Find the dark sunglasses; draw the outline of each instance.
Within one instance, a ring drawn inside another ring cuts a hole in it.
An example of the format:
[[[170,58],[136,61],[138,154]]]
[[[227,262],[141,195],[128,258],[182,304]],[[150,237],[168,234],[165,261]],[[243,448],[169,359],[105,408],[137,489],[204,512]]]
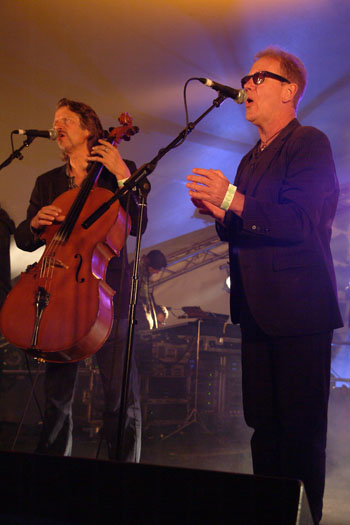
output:
[[[277,74],[266,71],[260,71],[258,72],[257,72],[252,75],[248,75],[242,78],[241,81],[242,88],[244,88],[245,84],[252,78],[255,85],[259,85],[263,83],[266,77],[278,80],[282,82],[292,83],[290,81],[283,77]]]

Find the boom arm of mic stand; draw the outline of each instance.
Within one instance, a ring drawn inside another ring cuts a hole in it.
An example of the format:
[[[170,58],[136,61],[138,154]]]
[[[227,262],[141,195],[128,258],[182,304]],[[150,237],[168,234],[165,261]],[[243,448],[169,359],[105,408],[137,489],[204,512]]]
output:
[[[112,203],[116,201],[128,191],[142,183],[146,177],[152,173],[156,167],[159,160],[183,141],[185,140],[187,136],[205,116],[215,108],[218,108],[227,97],[221,93],[213,102],[213,104],[201,115],[193,122],[189,123],[187,127],[183,129],[177,137],[169,144],[164,148],[160,149],[156,157],[133,173],[129,179],[125,182],[124,186],[117,191],[113,196],[90,215],[82,224],[83,228],[87,229],[100,217],[108,210]]]
[[[22,154],[20,153],[22,149],[29,146],[33,140],[34,140],[35,136],[30,136],[24,141],[21,147],[13,151],[13,152],[0,166],[0,170],[7,166],[16,158],[20,160],[24,159],[23,158]]]
[[[116,193],[107,201],[98,208],[82,223],[82,228],[87,229],[99,218],[107,211],[114,202],[124,195],[133,188],[137,185],[142,190],[144,185],[149,184],[146,180],[147,175],[151,173],[155,169],[156,165],[152,166],[150,162],[149,164],[143,166],[134,172],[130,178],[124,183],[123,187],[118,189]],[[145,191],[147,192],[147,187],[145,187]]]

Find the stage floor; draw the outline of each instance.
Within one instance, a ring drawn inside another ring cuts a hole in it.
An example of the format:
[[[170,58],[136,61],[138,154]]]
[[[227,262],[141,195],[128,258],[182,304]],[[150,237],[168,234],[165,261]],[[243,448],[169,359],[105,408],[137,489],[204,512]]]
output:
[[[175,426],[150,426],[144,431],[141,463],[211,470],[226,472],[252,474],[249,447],[250,431],[246,427],[239,414],[228,426],[219,429],[213,421],[193,422],[181,431]],[[329,414],[329,430],[328,461],[324,510],[323,525],[350,525],[350,500],[348,495],[350,483],[350,435],[349,426],[350,398],[348,389],[332,392]],[[77,457],[96,458],[99,442],[98,434],[93,435],[80,428],[75,428],[73,455]],[[40,430],[40,425],[25,425],[18,436],[14,450],[18,452],[33,452]],[[0,450],[9,451],[13,446],[17,430],[15,423],[0,422]],[[106,450],[102,443],[99,459],[106,459]],[[206,428],[201,424],[206,422]],[[169,436],[172,431],[176,432]]]

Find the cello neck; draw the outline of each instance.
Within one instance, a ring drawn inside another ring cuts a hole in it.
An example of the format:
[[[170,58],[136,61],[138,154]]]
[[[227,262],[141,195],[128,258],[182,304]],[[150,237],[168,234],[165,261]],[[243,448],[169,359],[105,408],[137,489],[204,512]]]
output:
[[[66,242],[68,239],[73,229],[85,203],[93,187],[96,183],[104,167],[101,163],[96,161],[96,162],[88,164],[87,175],[83,182],[79,191],[65,219],[62,223],[54,239],[62,242]],[[138,127],[132,125],[132,119],[128,113],[122,113],[119,118],[120,126],[111,129],[108,138],[106,139],[114,145],[119,144],[121,140],[125,140],[129,141],[131,137],[139,131]]]
[[[94,185],[97,181],[103,169],[103,165],[97,161],[88,166],[88,173],[82,184],[80,189],[65,219],[62,223],[55,237],[57,237],[61,242],[65,242],[68,240],[71,233],[90,193]]]

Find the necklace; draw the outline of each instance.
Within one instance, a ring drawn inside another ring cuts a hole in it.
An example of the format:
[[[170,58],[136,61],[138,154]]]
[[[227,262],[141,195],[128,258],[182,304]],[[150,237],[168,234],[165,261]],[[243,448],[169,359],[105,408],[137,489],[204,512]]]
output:
[[[260,145],[259,150],[262,151],[267,147],[272,140],[273,139],[278,135],[283,128],[281,128],[270,137],[265,141],[261,141]]]
[[[77,186],[75,183],[75,177],[72,175],[71,174],[70,166],[69,163],[67,163],[66,168],[66,174],[68,181],[68,185],[69,189],[73,189],[77,187]]]
[[[68,179],[68,185],[69,189],[74,189],[79,187],[75,182],[75,176],[73,175],[71,175],[71,169],[69,163],[67,163],[66,170],[66,175]]]

